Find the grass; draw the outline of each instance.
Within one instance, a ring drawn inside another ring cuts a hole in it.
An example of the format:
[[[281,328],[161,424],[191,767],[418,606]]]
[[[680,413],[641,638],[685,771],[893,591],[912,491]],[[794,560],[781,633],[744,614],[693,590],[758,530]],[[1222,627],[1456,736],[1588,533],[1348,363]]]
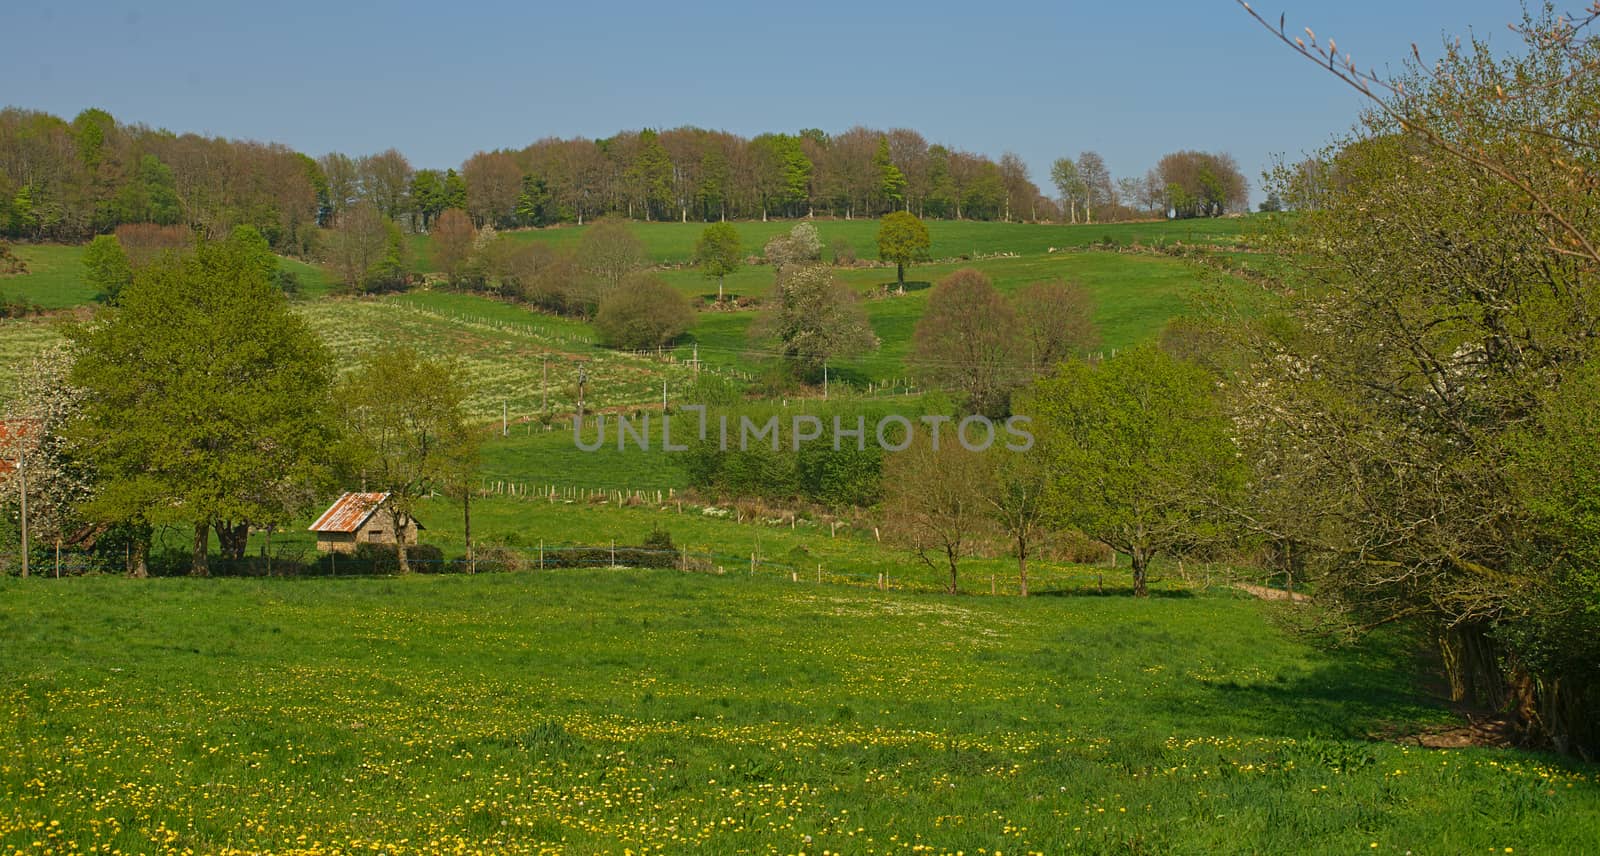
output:
[[[19,374],[37,353],[46,347],[62,340],[57,319],[35,317],[19,319],[0,319],[0,412],[4,412],[4,405],[15,395]]]
[[[598,570],[480,576],[291,580],[0,580],[0,844],[7,852],[274,853],[830,852],[834,853],[1419,852],[1584,852],[1600,833],[1594,768],[1508,751],[1418,749],[1371,741],[1367,735],[1447,720],[1439,705],[1413,692],[1415,667],[1392,636],[1361,648],[1323,651],[1280,635],[1267,604],[1231,596],[954,598],[680,572]]]
[[[1028,255],[1046,254],[1047,250],[1082,247],[1110,238],[1119,244],[1177,242],[1230,246],[1254,229],[1258,218],[1224,218],[1218,219],[1073,225],[928,220],[932,259],[1009,253]],[[694,244],[708,223],[637,223],[628,224],[644,244],[650,259],[663,264],[682,264],[692,260]],[[879,224],[875,219],[814,221],[827,255],[830,243],[840,236],[849,241],[860,259],[877,258],[876,236]],[[796,220],[734,221],[746,254],[759,256],[766,241],[795,227]],[[536,241],[574,249],[587,227],[563,226],[500,232],[517,241]],[[432,270],[430,239],[422,234],[411,236],[412,268],[420,273]]]
[[[64,309],[93,302],[97,295],[97,290],[83,282],[82,246],[47,244],[12,244],[13,253],[27,265],[27,273],[0,277],[0,293],[10,298],[19,298],[46,309]]]
[[[1157,256],[1085,251],[914,267],[907,278],[915,281],[903,296],[868,298],[865,307],[870,323],[882,343],[879,349],[852,359],[839,361],[836,367],[845,380],[860,385],[906,377],[913,328],[925,309],[929,292],[926,286],[960,268],[973,267],[989,276],[1001,292],[1009,294],[1034,281],[1058,278],[1082,283],[1094,297],[1096,322],[1106,352],[1153,339],[1169,319],[1194,310],[1193,301],[1201,295],[1206,283],[1194,266],[1183,260]],[[711,364],[753,370],[763,364],[748,336],[755,312],[701,312],[681,353],[686,354],[698,343],[701,359]],[[896,282],[892,268],[843,271],[841,277],[863,294],[880,295],[880,288]],[[765,295],[771,286],[771,269],[761,267],[740,276],[741,293]],[[700,287],[690,272],[677,272],[668,278],[686,290]],[[1233,288],[1250,288],[1229,279]]]
[[[680,389],[687,381],[691,369],[674,360],[620,353],[595,346],[588,326],[568,319],[553,318],[483,298],[455,294],[423,292],[393,298],[324,300],[301,303],[297,311],[333,349],[340,367],[347,369],[381,344],[406,344],[428,354],[454,359],[463,367],[471,392],[466,403],[469,416],[482,421],[499,420],[504,405],[512,418],[522,419],[539,415],[546,399],[552,412],[570,413],[576,408],[578,371],[587,374],[586,398],[592,407],[658,401],[663,379]],[[549,358],[548,399],[544,382],[545,358]]]

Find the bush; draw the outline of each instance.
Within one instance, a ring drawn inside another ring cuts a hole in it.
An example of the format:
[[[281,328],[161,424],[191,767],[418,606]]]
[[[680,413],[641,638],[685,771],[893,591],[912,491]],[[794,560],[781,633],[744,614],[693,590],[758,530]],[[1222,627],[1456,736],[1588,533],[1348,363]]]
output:
[[[626,349],[648,349],[667,344],[687,330],[693,321],[693,313],[685,297],[659,277],[647,274],[635,274],[625,279],[620,287],[605,297],[599,304],[595,323],[604,341],[611,346]]]
[[[474,548],[477,573],[497,573],[523,571],[533,566],[536,560],[532,561],[523,553],[504,545],[481,545]],[[463,555],[450,563],[450,570],[459,573],[473,573],[473,562]]]
[[[335,567],[345,566],[348,561],[349,570],[344,572],[355,574],[394,574],[399,572],[398,559],[393,545],[363,543],[358,544],[353,554],[338,557],[335,561]],[[429,544],[418,544],[407,548],[408,562],[413,572],[438,573],[446,570],[443,553],[439,547]]]
[[[544,553],[544,568],[589,568],[617,566],[641,568],[675,568],[680,558],[676,550],[664,550],[643,546],[631,546],[619,545],[614,548],[585,546],[549,548]]]
[[[857,254],[853,243],[846,237],[840,235],[835,237],[828,243],[834,266],[853,266],[857,261]]]

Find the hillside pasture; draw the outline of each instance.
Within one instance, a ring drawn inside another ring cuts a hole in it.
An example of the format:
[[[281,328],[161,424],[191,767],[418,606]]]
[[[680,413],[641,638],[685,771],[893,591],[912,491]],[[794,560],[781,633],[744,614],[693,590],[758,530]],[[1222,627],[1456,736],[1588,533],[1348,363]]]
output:
[[[1259,226],[1261,218],[1234,217],[1224,218],[1101,224],[1053,224],[926,220],[931,240],[930,256],[935,260],[965,256],[972,258],[1000,254],[1039,255],[1055,249],[1079,248],[1108,240],[1120,244],[1182,243],[1222,247],[1236,246]],[[708,223],[630,222],[628,227],[644,244],[648,257],[657,264],[682,265],[693,260],[693,246]],[[840,236],[850,242],[860,260],[877,259],[877,219],[838,220],[823,219],[810,221],[817,227],[827,259],[831,242]],[[747,255],[760,256],[767,240],[791,230],[800,220],[732,221]],[[507,230],[499,233],[521,243],[535,241],[574,250],[588,227],[569,225],[536,229]],[[430,239],[423,234],[411,237],[412,268],[420,273],[433,270]]]

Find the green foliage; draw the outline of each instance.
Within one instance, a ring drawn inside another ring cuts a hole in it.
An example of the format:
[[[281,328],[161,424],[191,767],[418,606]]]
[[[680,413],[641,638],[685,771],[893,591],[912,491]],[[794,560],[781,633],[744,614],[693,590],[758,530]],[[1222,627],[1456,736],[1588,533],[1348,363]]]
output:
[[[783,408],[767,405],[717,406],[721,402],[711,402],[707,414],[708,436],[691,440],[688,452],[678,453],[689,486],[714,494],[731,497],[756,497],[778,501],[803,500],[834,508],[867,507],[877,502],[882,496],[883,453],[869,436],[884,410],[854,407],[848,405]],[[777,450],[768,442],[751,440],[741,448],[741,430],[745,419],[758,428],[776,418],[780,437]],[[795,446],[792,435],[793,417],[804,414],[817,417],[823,427],[821,438]],[[861,418],[869,435],[864,448],[848,437],[834,450],[831,431],[834,417],[839,419],[846,429],[853,429]],[[696,422],[696,417],[677,416],[674,425]],[[720,426],[727,420],[728,441],[723,441]]]
[[[400,227],[392,221],[384,221],[384,241],[382,254],[367,270],[361,281],[363,289],[369,293],[376,293],[403,290],[409,285],[408,262],[408,246]]]
[[[635,274],[624,280],[620,286],[601,300],[595,316],[595,325],[607,345],[630,350],[641,350],[659,347],[670,343],[688,329],[694,320],[694,314],[683,295],[658,277],[650,274]]]
[[[457,364],[428,358],[407,347],[390,345],[368,354],[341,384],[336,397],[351,441],[346,453],[362,483],[391,495],[381,512],[392,517],[392,531],[402,531],[423,498],[436,491],[454,496],[469,489],[477,461],[479,436],[468,427],[463,406],[467,393]],[[397,538],[394,549],[400,571],[408,570],[406,546]]]
[[[880,136],[873,157],[873,167],[876,173],[878,183],[877,190],[886,206],[892,208],[904,203],[907,184],[906,176],[892,161],[887,138]]]
[[[882,218],[877,237],[878,257],[896,264],[898,282],[903,286],[905,282],[905,268],[917,261],[926,260],[931,243],[926,225],[908,211],[892,212]]]
[[[724,280],[727,275],[737,272],[743,263],[743,251],[737,229],[726,223],[717,223],[706,227],[695,245],[695,261],[704,275],[718,280],[719,300],[722,294]]]
[[[772,345],[787,363],[786,367],[795,377],[806,380],[818,378],[828,359],[856,354],[876,347],[878,342],[867,323],[856,294],[836,279],[829,269],[819,264],[792,265],[777,282],[778,294],[753,332],[756,337]]]
[[[114,235],[100,235],[92,240],[83,252],[84,280],[96,289],[100,300],[115,305],[120,294],[133,280],[132,268],[119,240]]]
[[[72,428],[102,479],[101,492],[85,511],[92,517],[109,522],[192,523],[198,527],[286,522],[316,502],[330,475],[328,454],[335,437],[328,404],[331,365],[327,350],[289,308],[282,292],[268,279],[274,259],[243,232],[224,242],[202,242],[190,255],[169,255],[141,270],[99,322],[72,331],[76,351],[71,381],[86,391],[85,417]],[[205,570],[201,554],[195,570]]]
[[[1038,382],[1020,410],[1035,419],[1034,428],[1050,473],[1051,500],[1057,525],[1073,527],[1131,556],[1136,594],[1144,595],[1146,567],[1153,556],[1192,548],[1218,536],[1214,528],[1219,510],[1243,482],[1229,427],[1211,393],[1212,379],[1205,371],[1173,359],[1149,344],[1124,352],[1100,364],[1064,362],[1055,375]]]

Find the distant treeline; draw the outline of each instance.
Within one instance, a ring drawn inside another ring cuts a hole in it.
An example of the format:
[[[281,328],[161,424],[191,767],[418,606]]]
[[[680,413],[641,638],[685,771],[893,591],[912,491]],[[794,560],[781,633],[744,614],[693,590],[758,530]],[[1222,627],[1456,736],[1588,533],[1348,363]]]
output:
[[[238,225],[252,225],[281,253],[310,254],[318,228],[331,225],[347,210],[364,201],[406,229],[425,232],[441,212],[460,207],[478,224],[506,228],[585,222],[608,214],[643,220],[706,221],[800,216],[873,217],[903,209],[925,218],[1024,221],[1087,217],[1100,221],[1163,214],[1198,216],[1238,210],[1245,204],[1246,183],[1229,156],[1176,152],[1143,177],[1113,180],[1097,153],[1085,152],[1074,163],[1089,167],[1066,182],[1052,175],[1059,197],[1043,194],[1018,156],[1006,152],[999,160],[934,144],[909,128],[880,131],[859,126],[834,136],[816,129],[747,137],[696,128],[625,131],[605,139],[542,139],[520,150],[479,151],[458,170],[415,169],[396,149],[358,158],[332,152],[317,159],[278,144],[204,137],[119,122],[104,110],[87,109],[70,121],[43,112],[11,108],[0,110],[0,237],[77,242],[128,223],[181,224],[218,238]]]

